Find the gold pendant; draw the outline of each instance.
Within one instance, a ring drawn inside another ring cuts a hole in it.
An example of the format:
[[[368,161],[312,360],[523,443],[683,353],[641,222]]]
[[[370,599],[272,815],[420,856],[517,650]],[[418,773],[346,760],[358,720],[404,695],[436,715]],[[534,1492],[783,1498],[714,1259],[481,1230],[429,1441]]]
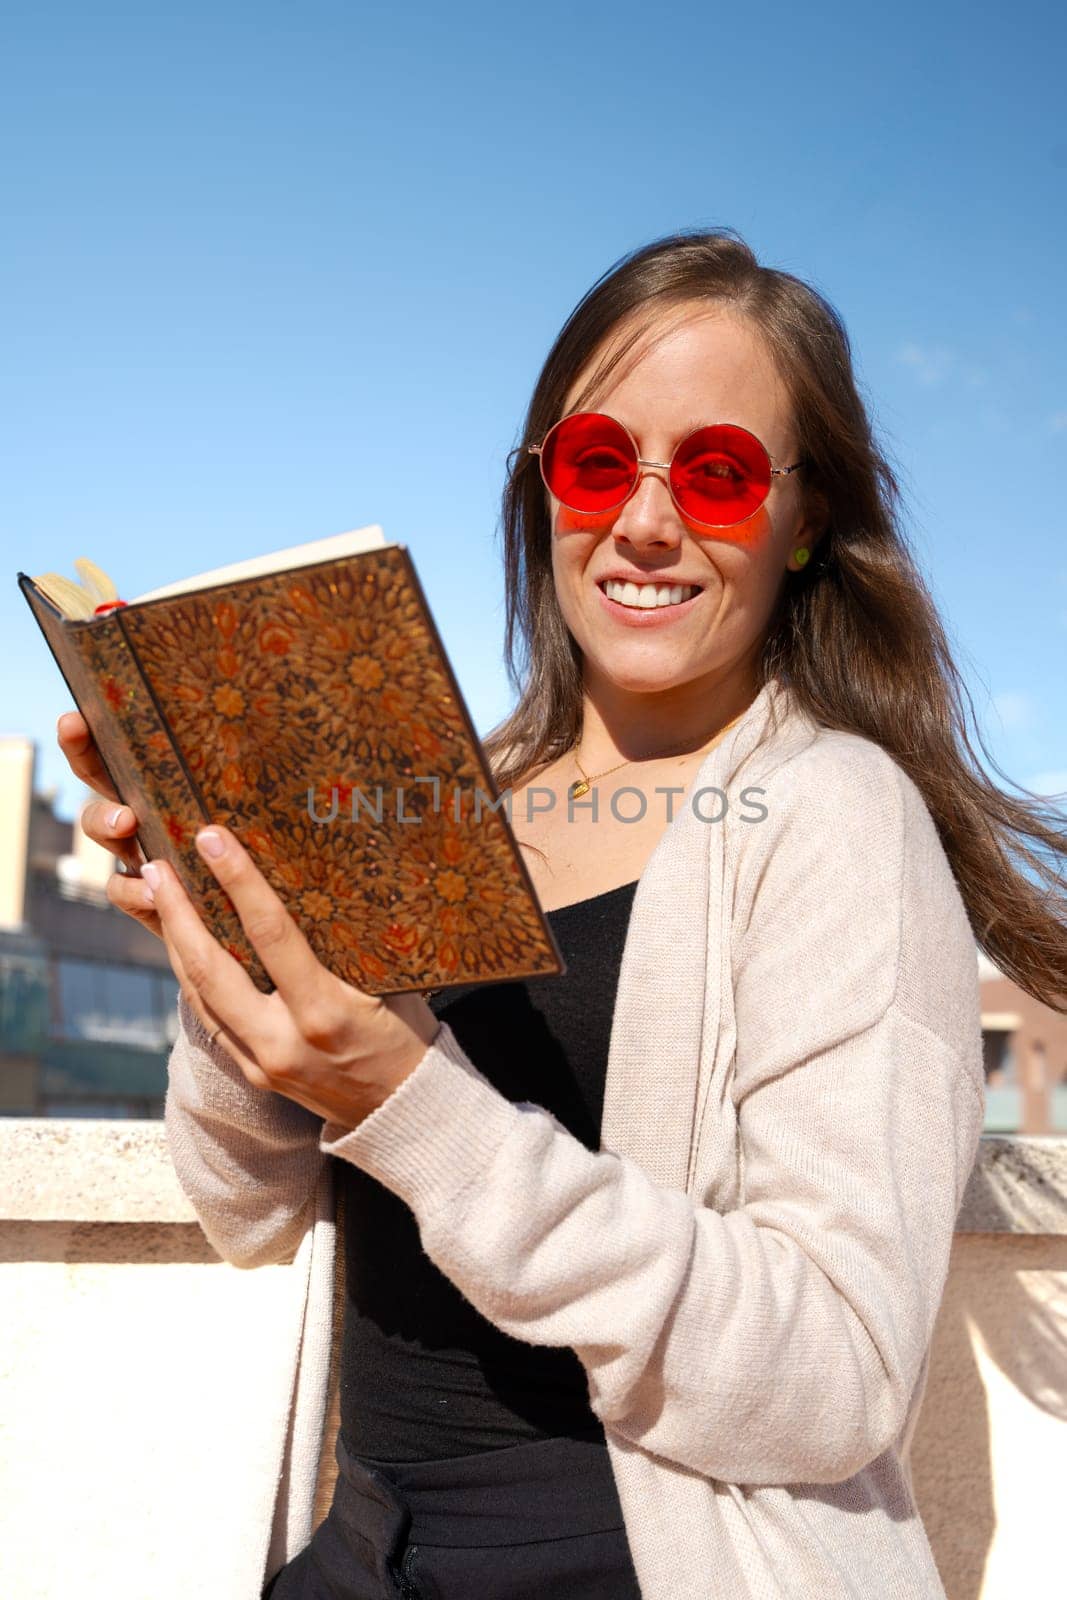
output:
[[[571,787],[571,798],[577,798],[588,792],[590,783],[580,780],[573,783]]]

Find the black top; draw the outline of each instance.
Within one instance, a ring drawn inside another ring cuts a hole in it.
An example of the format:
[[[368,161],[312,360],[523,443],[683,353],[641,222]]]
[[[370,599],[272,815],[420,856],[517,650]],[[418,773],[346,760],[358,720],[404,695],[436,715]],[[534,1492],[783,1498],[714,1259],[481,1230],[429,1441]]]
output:
[[[340,1363],[340,1427],[351,1453],[384,1462],[423,1461],[470,1454],[556,1436],[603,1435],[589,1406],[586,1374],[574,1350],[531,1345],[504,1334],[480,1314],[423,1253],[415,1219],[405,1203],[351,1163],[337,1158],[345,1213],[345,1311]],[[471,1061],[510,1101],[542,1105],[590,1150],[598,1150],[605,1076],[617,982],[636,881],[547,913],[568,968],[564,975],[495,984],[456,986],[436,993],[429,1002],[436,1016],[447,1023]]]

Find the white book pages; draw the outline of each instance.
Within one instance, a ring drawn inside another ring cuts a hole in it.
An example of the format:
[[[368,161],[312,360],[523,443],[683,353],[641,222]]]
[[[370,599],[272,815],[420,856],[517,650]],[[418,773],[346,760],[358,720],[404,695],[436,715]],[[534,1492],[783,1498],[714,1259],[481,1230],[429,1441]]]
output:
[[[136,604],[255,576],[288,570],[361,552],[388,546],[380,525],[368,526],[240,561],[170,583],[138,596],[129,604]]]

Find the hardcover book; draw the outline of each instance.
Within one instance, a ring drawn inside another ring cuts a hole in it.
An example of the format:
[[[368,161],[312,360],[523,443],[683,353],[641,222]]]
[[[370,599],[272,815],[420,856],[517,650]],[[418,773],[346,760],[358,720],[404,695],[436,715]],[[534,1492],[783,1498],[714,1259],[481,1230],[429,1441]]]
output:
[[[263,993],[275,987],[249,944],[231,902],[195,850],[194,835],[207,822],[231,828],[294,917],[322,965],[359,989],[378,995],[563,973],[565,964],[530,877],[408,551],[373,526],[198,575],[122,603],[109,579],[89,561],[78,561],[82,585],[54,574],[18,575],[19,584],[91,733],[117,792],[137,817],[137,842],[145,858],[170,861],[210,931],[243,966]]]

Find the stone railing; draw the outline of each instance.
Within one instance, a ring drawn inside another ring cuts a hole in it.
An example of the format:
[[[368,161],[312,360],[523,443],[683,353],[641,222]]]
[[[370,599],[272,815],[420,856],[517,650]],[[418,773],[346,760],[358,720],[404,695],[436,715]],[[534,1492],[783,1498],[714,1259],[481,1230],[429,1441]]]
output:
[[[226,1569],[228,1542],[216,1508],[271,1432],[260,1398],[271,1389],[280,1340],[270,1333],[291,1320],[293,1271],[286,1264],[245,1271],[222,1262],[207,1243],[172,1171],[160,1122],[31,1120],[0,1118],[0,1302],[3,1306],[0,1365],[0,1595],[27,1600],[259,1600]],[[1067,1454],[1067,1138],[983,1136],[958,1223],[912,1460],[916,1496],[950,1600],[1002,1600],[1053,1595],[1067,1583],[1061,1533],[1063,1480]]]

